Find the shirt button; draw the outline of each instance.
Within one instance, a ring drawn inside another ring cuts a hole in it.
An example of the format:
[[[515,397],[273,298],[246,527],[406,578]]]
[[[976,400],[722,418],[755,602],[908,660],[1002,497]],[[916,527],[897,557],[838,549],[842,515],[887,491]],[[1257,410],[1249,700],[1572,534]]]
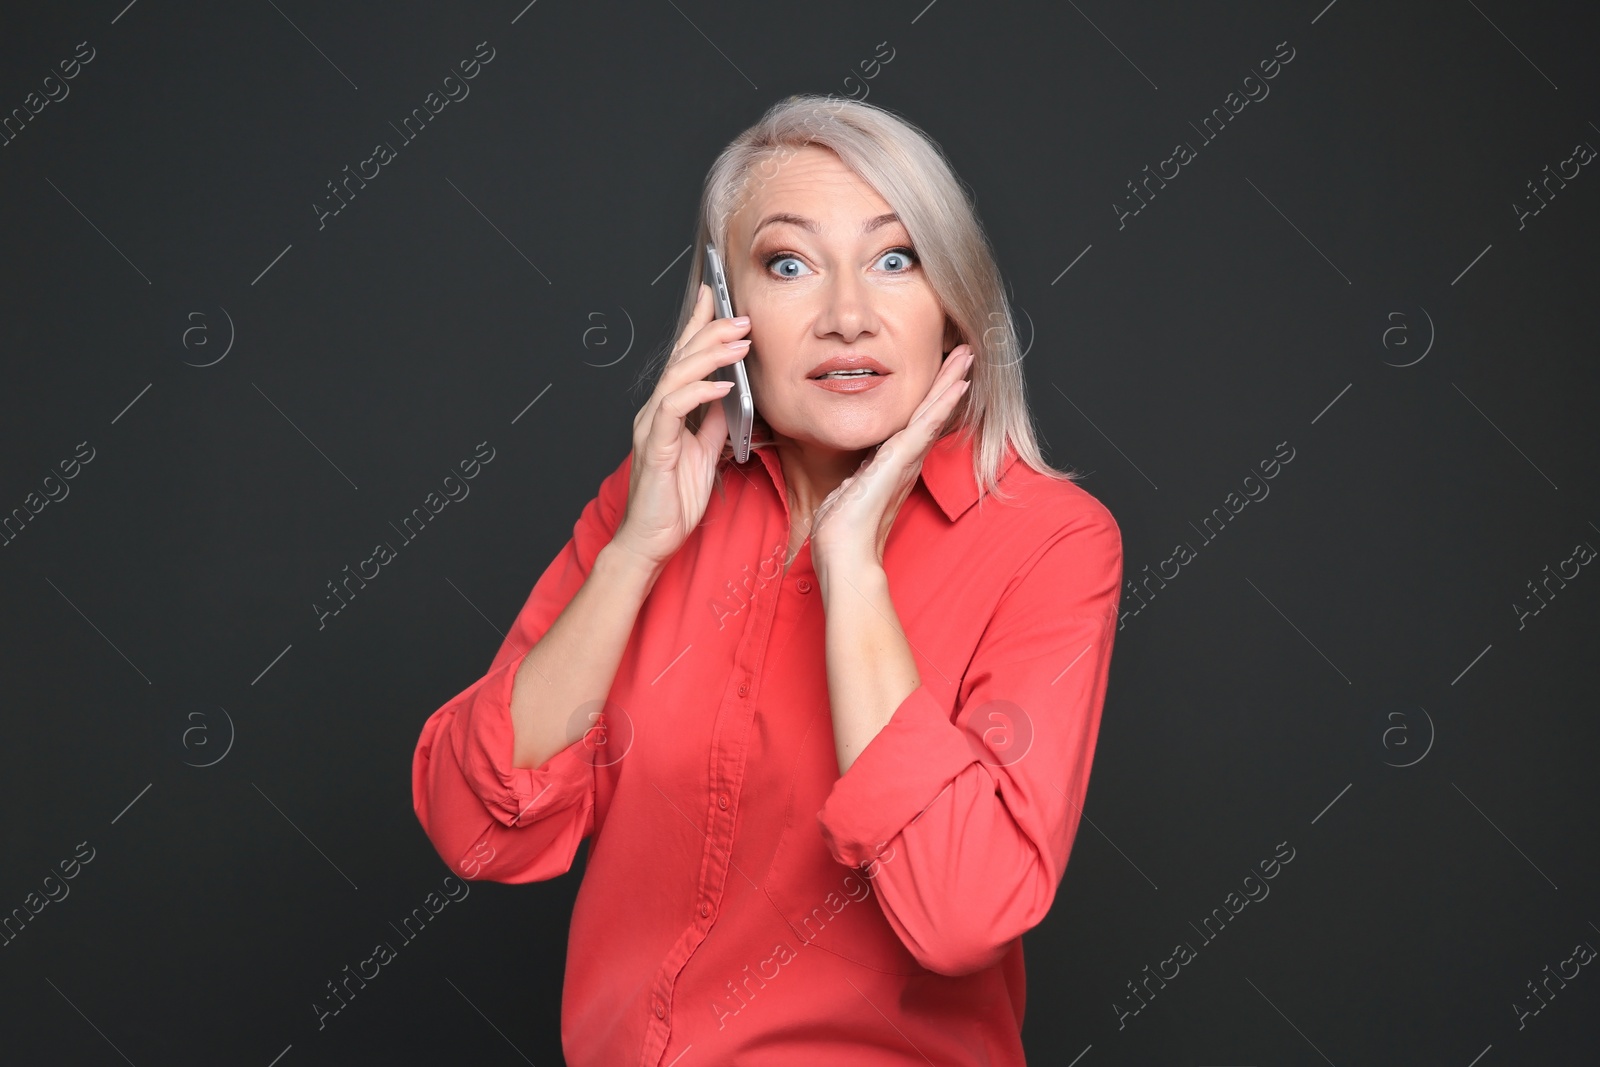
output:
[[[665,1007],[658,997],[655,1000],[654,1009],[655,1013],[658,1018],[664,1018],[665,1014]]]
[[[812,589],[812,584],[808,579],[800,578],[796,584],[798,591],[803,594],[808,592]]]
[[[739,696],[744,696],[748,694],[749,687],[747,683],[741,683],[738,689]]]
[[[702,917],[708,917],[710,913],[710,909],[709,904],[704,902],[701,904],[700,911]]]
[[[726,794],[719,794],[718,799],[718,805],[720,809],[726,810],[728,806],[728,798]]]

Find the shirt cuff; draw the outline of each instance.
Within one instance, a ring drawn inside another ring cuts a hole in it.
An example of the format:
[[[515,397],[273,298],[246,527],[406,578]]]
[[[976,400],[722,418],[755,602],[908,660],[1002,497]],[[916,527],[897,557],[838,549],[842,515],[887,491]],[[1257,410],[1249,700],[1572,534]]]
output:
[[[835,783],[818,815],[823,837],[836,861],[847,866],[860,867],[877,857],[887,842],[925,810],[966,766],[979,760],[965,733],[950,721],[948,712],[922,683],[918,685]]]
[[[593,786],[593,752],[582,739],[562,749],[538,768],[512,767],[514,731],[508,708],[520,656],[485,678],[479,689],[457,713],[465,719],[457,723],[458,761],[467,780],[492,816],[504,826],[522,826],[531,824],[579,800]]]

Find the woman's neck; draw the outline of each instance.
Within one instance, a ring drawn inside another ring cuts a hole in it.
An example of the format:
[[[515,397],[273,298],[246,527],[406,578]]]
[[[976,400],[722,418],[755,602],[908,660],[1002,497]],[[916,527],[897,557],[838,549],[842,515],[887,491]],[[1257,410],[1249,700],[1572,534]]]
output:
[[[824,499],[857,470],[870,453],[870,449],[855,451],[834,451],[803,444],[774,432],[773,436],[786,488],[792,528],[796,530],[798,543],[800,529],[808,538],[813,516]]]

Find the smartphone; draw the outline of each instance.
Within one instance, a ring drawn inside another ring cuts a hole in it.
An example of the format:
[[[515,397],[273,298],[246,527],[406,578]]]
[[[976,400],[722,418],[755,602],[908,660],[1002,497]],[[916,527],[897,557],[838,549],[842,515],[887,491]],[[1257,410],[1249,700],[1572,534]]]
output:
[[[736,461],[742,463],[749,459],[754,409],[753,399],[743,358],[733,363],[717,368],[712,372],[711,379],[720,381],[731,380],[735,386],[722,398],[729,435]],[[712,291],[716,318],[732,318],[734,313],[722,260],[714,244],[708,243],[705,247],[705,279]]]

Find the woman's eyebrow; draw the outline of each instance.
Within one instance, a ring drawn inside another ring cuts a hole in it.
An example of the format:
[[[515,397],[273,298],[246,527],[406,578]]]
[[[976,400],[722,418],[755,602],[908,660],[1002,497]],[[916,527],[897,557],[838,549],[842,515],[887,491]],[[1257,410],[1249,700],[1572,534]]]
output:
[[[795,214],[786,212],[779,212],[768,216],[761,221],[752,232],[752,240],[767,224],[786,223],[798,226],[816,235],[821,232],[820,224],[814,220]],[[870,233],[888,224],[900,222],[899,216],[892,211],[869,219],[864,222],[860,232],[864,234]]]

